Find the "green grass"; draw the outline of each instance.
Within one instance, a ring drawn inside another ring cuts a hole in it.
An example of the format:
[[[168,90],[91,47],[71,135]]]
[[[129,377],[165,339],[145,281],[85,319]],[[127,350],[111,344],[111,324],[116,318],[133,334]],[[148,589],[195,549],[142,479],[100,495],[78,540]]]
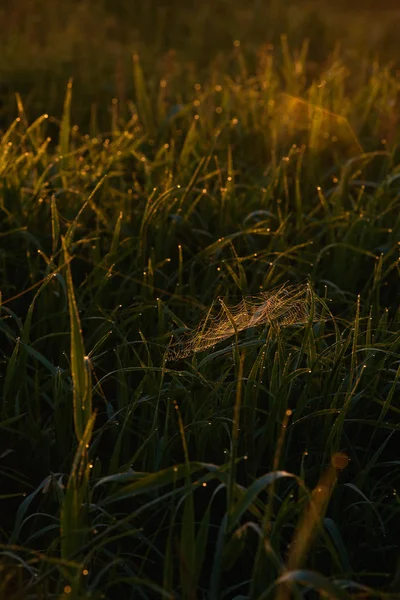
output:
[[[316,69],[307,58],[307,43],[294,48],[284,35],[277,45],[253,49],[238,43],[200,79],[195,73],[186,82],[150,74],[139,53],[133,60],[134,101],[111,104],[103,134],[94,122],[73,126],[75,84],[68,84],[62,114],[31,120],[18,96],[18,119],[9,121],[0,144],[0,320],[1,394],[0,597],[15,600],[30,598],[229,599],[400,598],[398,566],[400,382],[399,263],[400,220],[397,97],[400,83],[395,69],[376,60],[359,64],[340,48]],[[305,322],[280,327],[268,320],[260,327],[239,331],[230,308],[244,298],[285,284],[310,286],[311,310]],[[216,308],[217,298],[235,334],[228,340],[178,361],[167,360],[172,334],[178,336]]]

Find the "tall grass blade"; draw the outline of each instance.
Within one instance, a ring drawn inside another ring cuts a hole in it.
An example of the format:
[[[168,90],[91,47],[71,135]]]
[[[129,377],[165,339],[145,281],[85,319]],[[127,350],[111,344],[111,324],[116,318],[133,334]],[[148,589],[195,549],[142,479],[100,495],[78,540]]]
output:
[[[66,265],[66,276],[68,305],[70,321],[70,350],[71,372],[73,387],[73,410],[75,433],[79,442],[81,440],[90,418],[92,414],[92,399],[91,370],[89,360],[85,352],[79,313],[75,295],[68,250],[64,238],[62,240],[64,258]]]

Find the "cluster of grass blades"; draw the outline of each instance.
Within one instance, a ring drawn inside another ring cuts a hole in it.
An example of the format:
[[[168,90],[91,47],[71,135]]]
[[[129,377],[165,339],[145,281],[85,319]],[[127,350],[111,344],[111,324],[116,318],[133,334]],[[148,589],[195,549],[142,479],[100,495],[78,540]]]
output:
[[[236,44],[232,66],[214,69],[207,80],[183,91],[184,102],[166,95],[167,80],[152,94],[138,57],[134,61],[135,100],[126,119],[113,103],[109,132],[83,132],[70,121],[75,88],[69,81],[61,121],[46,114],[30,124],[21,97],[17,97],[18,118],[7,128],[0,141],[0,372],[1,376],[0,521],[0,597],[9,600],[64,598],[249,600],[399,598],[397,524],[400,516],[398,443],[400,404],[399,242],[400,238],[398,130],[390,112],[400,84],[391,69],[377,64],[349,78],[344,56],[336,53],[314,81],[307,80],[306,45],[296,53],[284,37],[277,57],[268,49],[260,52],[253,72]],[[220,315],[200,318],[217,297],[222,298]],[[296,123],[281,121],[282,97],[286,99]],[[176,347],[170,344],[172,331],[185,334]],[[201,323],[185,337],[186,324]],[[232,346],[218,343],[234,337]]]

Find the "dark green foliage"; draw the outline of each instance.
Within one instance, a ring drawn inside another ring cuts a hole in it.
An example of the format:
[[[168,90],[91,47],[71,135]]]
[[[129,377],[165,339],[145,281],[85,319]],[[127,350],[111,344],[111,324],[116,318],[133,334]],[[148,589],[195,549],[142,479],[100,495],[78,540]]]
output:
[[[399,598],[398,566],[400,365],[399,284],[400,203],[398,189],[400,166],[396,112],[399,83],[394,68],[370,61],[355,68],[352,58],[338,51],[314,72],[304,44],[296,51],[284,36],[274,48],[237,44],[199,82],[196,71],[186,81],[167,74],[149,74],[147,58],[136,54],[133,66],[134,102],[112,102],[102,134],[93,118],[81,128],[73,125],[75,86],[68,85],[60,120],[44,115],[32,123],[19,96],[17,121],[9,120],[0,144],[0,431],[0,597],[15,600],[26,598],[177,598],[182,599]],[[298,325],[247,330],[208,350],[176,363],[166,360],[170,338],[198,322],[220,296],[224,307],[282,284],[308,284],[320,318]]]

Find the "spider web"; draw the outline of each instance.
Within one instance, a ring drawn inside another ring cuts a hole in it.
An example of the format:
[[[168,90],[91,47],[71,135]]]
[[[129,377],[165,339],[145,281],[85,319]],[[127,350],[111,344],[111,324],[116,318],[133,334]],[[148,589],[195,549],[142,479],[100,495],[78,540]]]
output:
[[[279,98],[279,102],[276,109],[282,135],[292,135],[296,132],[308,131],[309,135],[308,146],[316,150],[320,150],[324,148],[331,147],[333,142],[347,152],[351,156],[355,156],[363,153],[363,149],[347,118],[300,98],[285,93],[281,93]]]
[[[171,361],[185,358],[190,355],[207,349],[244,330],[261,325],[269,324],[278,327],[305,323],[310,319],[312,291],[308,284],[301,285],[284,285],[268,292],[263,292],[256,296],[245,297],[238,304],[228,308],[223,301],[219,300],[221,307],[216,315],[211,314],[212,307],[196,327],[180,336],[175,342],[170,345],[167,355],[167,360]],[[314,314],[314,319],[318,318]]]

